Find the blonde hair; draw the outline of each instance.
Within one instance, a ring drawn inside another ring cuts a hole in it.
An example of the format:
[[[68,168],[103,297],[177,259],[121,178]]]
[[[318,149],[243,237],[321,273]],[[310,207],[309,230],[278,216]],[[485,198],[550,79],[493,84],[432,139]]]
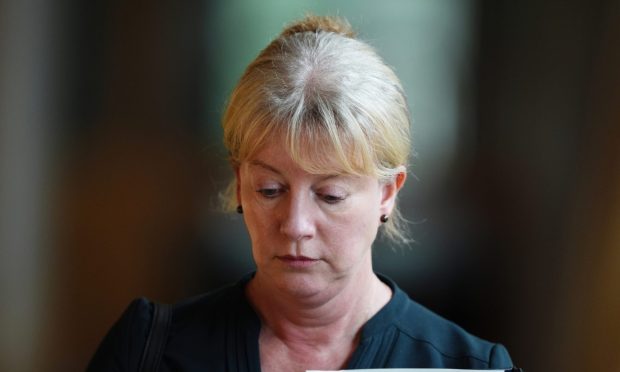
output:
[[[230,98],[223,119],[224,139],[233,167],[237,167],[259,150],[269,136],[282,135],[291,158],[309,173],[333,171],[334,158],[341,166],[338,172],[374,176],[383,181],[394,178],[401,165],[407,165],[411,147],[409,113],[404,92],[396,75],[368,44],[355,39],[355,34],[348,22],[341,18],[322,16],[309,16],[290,25],[258,55],[245,71]],[[386,236],[396,242],[407,242],[402,216],[395,206],[388,222],[382,225]],[[236,205],[234,180],[227,193],[228,208],[233,210]]]

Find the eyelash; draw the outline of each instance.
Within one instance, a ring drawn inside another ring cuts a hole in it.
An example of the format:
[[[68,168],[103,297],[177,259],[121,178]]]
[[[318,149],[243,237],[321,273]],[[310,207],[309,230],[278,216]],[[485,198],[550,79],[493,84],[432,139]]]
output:
[[[282,189],[276,188],[263,188],[256,191],[264,197],[268,199],[272,199],[278,196],[282,193]]]
[[[345,198],[346,197],[332,195],[326,194],[318,194],[318,195],[322,200],[328,204],[336,204],[344,200]]]
[[[256,191],[267,199],[274,199],[279,196],[283,193],[282,189],[278,188],[264,188]],[[318,193],[319,198],[323,201],[328,204],[336,204],[346,199],[346,196],[338,196],[327,194],[322,194]]]

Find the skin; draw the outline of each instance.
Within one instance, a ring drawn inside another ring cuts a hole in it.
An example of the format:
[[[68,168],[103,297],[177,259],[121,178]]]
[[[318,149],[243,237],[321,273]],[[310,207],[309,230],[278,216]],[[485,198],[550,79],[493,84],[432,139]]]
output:
[[[261,318],[262,324],[259,342],[262,371],[304,371],[308,369],[336,369],[345,367],[358,342],[360,327],[390,300],[391,290],[376,277],[372,269],[371,246],[377,234],[381,214],[389,215],[394,206],[396,196],[406,178],[405,167],[400,167],[397,175],[390,182],[381,182],[374,177],[331,174],[310,174],[303,170],[283,151],[284,147],[277,137],[263,147],[252,159],[242,162],[236,171],[238,188],[237,197],[244,210],[244,219],[252,241],[252,252],[257,268],[256,274],[246,287],[246,294]]]

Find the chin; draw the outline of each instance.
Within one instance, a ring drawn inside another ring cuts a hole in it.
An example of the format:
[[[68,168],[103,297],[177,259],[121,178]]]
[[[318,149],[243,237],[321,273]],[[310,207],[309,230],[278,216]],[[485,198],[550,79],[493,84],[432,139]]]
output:
[[[275,280],[276,281],[276,285],[279,289],[288,293],[293,296],[301,298],[310,298],[322,293],[324,293],[324,291],[328,285],[328,281],[319,274],[315,273],[287,272],[289,273],[280,273]]]

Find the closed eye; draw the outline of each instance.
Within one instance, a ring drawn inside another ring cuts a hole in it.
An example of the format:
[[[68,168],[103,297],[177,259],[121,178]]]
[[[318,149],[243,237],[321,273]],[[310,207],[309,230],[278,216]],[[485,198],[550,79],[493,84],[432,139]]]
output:
[[[344,200],[345,200],[346,197],[327,194],[319,194],[319,196],[322,200],[328,204],[336,204]]]
[[[279,188],[263,188],[256,191],[263,196],[263,197],[271,199],[277,197],[282,194],[283,190]]]

